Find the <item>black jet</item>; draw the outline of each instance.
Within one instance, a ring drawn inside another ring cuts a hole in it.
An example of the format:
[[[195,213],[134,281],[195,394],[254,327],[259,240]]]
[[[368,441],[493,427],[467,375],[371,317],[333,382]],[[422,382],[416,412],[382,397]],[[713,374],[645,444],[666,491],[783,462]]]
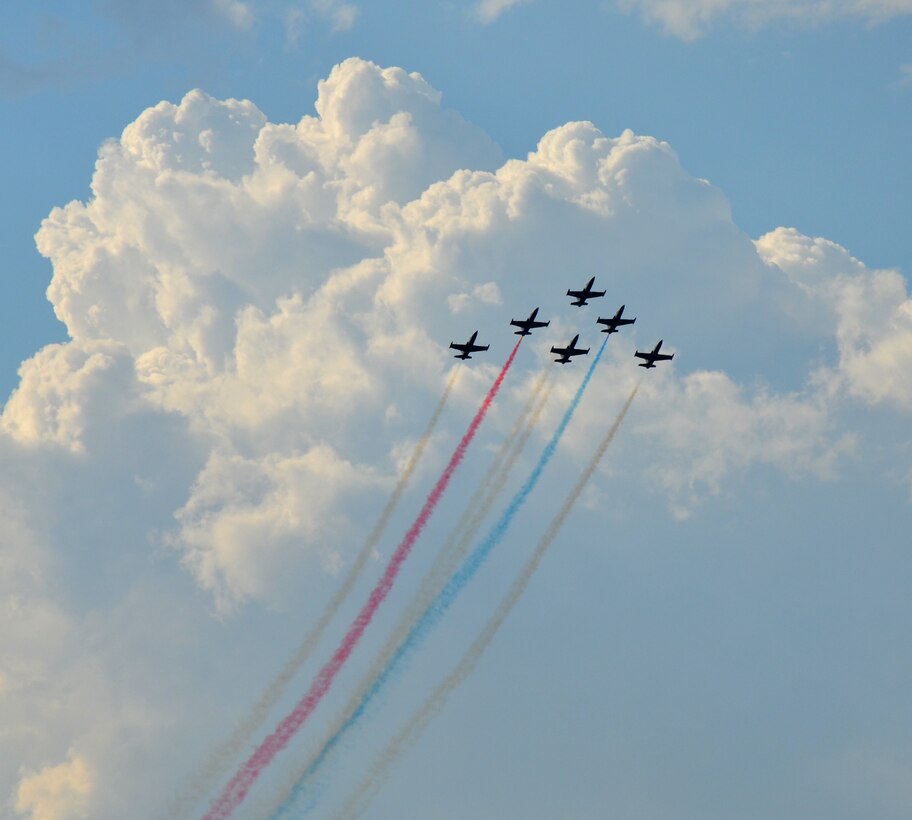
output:
[[[661,339],[652,351],[648,352],[644,352],[636,351],[634,356],[645,360],[643,363],[639,363],[638,366],[649,369],[655,367],[655,361],[673,360],[674,354],[663,354],[659,353],[663,343]]]
[[[554,360],[557,363],[569,363],[572,357],[582,355],[588,354],[589,349],[583,349],[575,347],[579,337],[578,333],[567,346],[563,348],[555,347],[550,348],[552,353],[558,354],[558,358]]]
[[[476,345],[475,343],[478,333],[477,329],[466,343],[462,344],[451,342],[449,348],[461,351],[460,353],[455,355],[454,358],[466,360],[472,358],[470,354],[481,351],[485,351],[489,349],[489,345]]]
[[[597,292],[592,289],[594,282],[594,275],[582,290],[568,290],[567,295],[574,297],[574,301],[570,303],[577,306],[585,306],[590,298],[604,297],[606,291]]]
[[[511,319],[510,325],[515,326],[522,329],[514,332],[516,335],[525,336],[530,334],[532,329],[549,326],[550,321],[536,321],[539,308],[537,306],[526,320],[519,320]]]
[[[610,318],[605,318],[599,317],[596,322],[606,326],[601,332],[609,334],[617,332],[619,327],[633,324],[636,320],[635,318],[627,319],[621,318],[626,305],[622,305],[614,316]]]

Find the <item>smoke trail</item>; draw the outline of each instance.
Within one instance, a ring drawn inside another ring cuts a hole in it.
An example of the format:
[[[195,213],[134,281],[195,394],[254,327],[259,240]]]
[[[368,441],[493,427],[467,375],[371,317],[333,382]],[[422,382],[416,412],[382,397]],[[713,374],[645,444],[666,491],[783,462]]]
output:
[[[417,594],[399,620],[383,648],[365,674],[336,723],[330,726],[318,750],[338,732],[345,720],[357,707],[363,695],[387,665],[397,649],[458,566],[468,549],[483,521],[503,489],[510,473],[540,417],[550,395],[552,368],[547,368],[536,382],[513,428],[499,449],[485,477],[476,489],[457,525],[445,544],[437,554],[432,565],[419,585]],[[287,787],[288,792],[314,760],[308,759]]]
[[[262,771],[288,743],[314,710],[353,651],[363,633],[392,586],[402,566],[441,498],[479,428],[518,352],[522,338],[515,345],[508,358],[415,520],[391,557],[383,573],[334,654],[318,673],[306,694],[268,737],[261,743],[224,788],[205,816],[206,820],[228,817],[242,801]]]
[[[366,777],[344,805],[338,817],[353,818],[364,812],[379,789],[389,769],[396,761],[418,738],[426,727],[442,710],[451,694],[474,670],[478,662],[506,618],[525,591],[545,554],[550,547],[622,424],[639,388],[637,384],[587,466],[519,575],[491,619],[458,664],[438,686],[429,698],[379,756]]]
[[[476,484],[469,502],[465,505],[464,510],[450,534],[445,545],[437,554],[437,559],[455,542],[460,539],[470,526],[477,511],[477,506],[483,504],[491,488],[496,482],[502,469],[502,463],[514,451],[517,438],[525,426],[527,420],[534,409],[535,402],[547,380],[548,372],[543,371],[533,386],[521,409],[520,414],[504,441],[499,446],[483,478]]]
[[[535,384],[533,390],[512,430],[498,452],[483,480],[478,486],[467,504],[458,524],[438,553],[418,588],[418,594],[401,617],[386,646],[369,673],[370,681],[376,676],[437,594],[456,569],[468,550],[480,527],[502,491],[510,474],[540,418],[551,392],[550,378],[553,371],[549,368]]]
[[[542,372],[508,437],[499,449],[497,454],[483,480],[476,488],[457,527],[450,536],[444,547],[438,554],[437,563],[442,563],[442,559],[454,553],[454,544],[458,545],[455,550],[460,559],[502,490],[511,471],[541,416],[552,390],[551,377],[554,371],[550,367]],[[441,570],[433,577],[438,577],[442,571],[444,581],[455,569],[455,563],[447,569]],[[427,605],[430,599],[414,615],[413,621]]]
[[[501,541],[512,521],[536,485],[556,449],[574,414],[604,351],[608,338],[606,337],[593,360],[564,415],[527,480],[516,493],[505,511],[484,540],[478,545],[426,610],[385,667],[335,734],[324,745],[288,795],[274,816],[275,820],[290,810],[303,792],[307,781],[321,766],[329,754],[365,712],[370,704],[399,670],[402,665],[442,617],[468,583],[482,566],[495,546]],[[306,813],[306,808],[298,813]]]
[[[195,804],[204,798],[234,759],[246,746],[279,700],[288,684],[306,662],[321,639],[324,632],[349,594],[383,535],[439,420],[462,370],[459,365],[452,370],[444,390],[393,492],[343,580],[318,620],[280,672],[266,688],[249,713],[226,741],[214,751],[206,762],[178,794],[165,817],[175,820],[187,815]]]
[[[515,444],[495,470],[486,492],[481,500],[474,500],[473,509],[467,517],[468,521],[456,538],[450,538],[439,554],[420,585],[418,595],[400,620],[383,650],[366,676],[364,684],[354,696],[357,700],[381,671],[455,571],[464,557],[483,522],[505,485],[510,473],[540,417],[550,395],[551,386],[548,385],[516,440]]]

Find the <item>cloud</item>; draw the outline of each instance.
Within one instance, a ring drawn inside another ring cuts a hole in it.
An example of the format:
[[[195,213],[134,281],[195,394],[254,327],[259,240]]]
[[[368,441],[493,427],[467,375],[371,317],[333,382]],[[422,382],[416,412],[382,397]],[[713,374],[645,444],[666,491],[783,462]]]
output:
[[[268,9],[267,5],[254,0],[161,0],[157,3],[146,0],[101,0],[96,6],[95,11],[98,15],[116,23],[122,32],[141,44],[162,36],[179,37],[189,29],[198,26],[204,26],[211,30],[219,28],[238,31],[246,31],[250,29],[259,15]]]
[[[812,380],[797,391],[777,391],[761,380],[742,385],[724,371],[696,369],[684,375],[675,372],[689,352],[687,346],[662,348],[675,353],[676,360],[662,370],[632,373],[630,361],[636,346],[616,336],[609,341],[599,376],[594,380],[564,442],[564,449],[582,464],[591,451],[592,442],[603,431],[605,416],[618,410],[628,392],[640,382],[636,408],[626,425],[627,434],[613,445],[614,455],[603,474],[639,483],[645,492],[664,496],[675,518],[690,518],[711,498],[751,492],[757,476],[775,471],[794,480],[833,480],[857,456],[857,435],[840,427],[840,411],[830,391]],[[572,381],[557,384],[551,413],[554,417],[573,389]],[[546,431],[555,422],[553,417],[542,425]]]
[[[829,313],[835,333],[839,354],[839,365],[820,374],[828,379],[833,389],[841,389],[870,405],[887,404],[905,411],[912,411],[912,303],[905,279],[896,270],[869,270],[842,247],[828,240],[804,236],[794,229],[780,228],[757,240],[758,251],[767,262],[783,270],[796,285],[811,298],[808,304],[820,315],[821,308]]]
[[[699,515],[698,505],[762,476],[828,480],[863,454],[844,408],[912,410],[908,284],[897,271],[871,270],[837,244],[782,227],[754,241],[735,224],[723,192],[687,171],[668,142],[627,131],[609,137],[590,122],[570,122],[548,132],[526,158],[505,160],[490,138],[450,109],[421,75],[350,58],[318,85],[316,112],[293,123],[272,123],[250,100],[218,100],[199,90],[144,110],[98,153],[90,199],[53,209],[36,235],[37,248],[54,266],[48,296],[71,337],[26,359],[0,422],[0,516],[4,520],[0,583],[7,618],[1,639],[4,738],[13,738],[26,770],[0,769],[3,787],[33,814],[65,791],[71,804],[100,818],[127,816],[136,799],[145,805],[201,751],[215,720],[248,696],[256,670],[225,673],[239,632],[257,633],[272,611],[302,612],[360,541],[441,392],[452,362],[446,345],[478,328],[492,351],[464,371],[420,469],[425,478],[438,468],[515,340],[507,323],[537,306],[551,326],[528,339],[479,439],[483,452],[508,428],[553,345],[579,332],[584,346],[601,343],[594,320],[625,303],[638,324],[614,337],[553,469],[555,481],[566,480],[638,375],[632,353],[663,338],[676,357],[671,366],[649,373],[616,453],[628,486],[663,495],[675,516]],[[564,292],[594,275],[609,296],[583,311],[568,306]],[[578,383],[579,368],[558,371],[543,435]],[[247,642],[265,664],[275,640]],[[85,793],[53,783],[104,783]],[[226,681],[215,695],[206,683]]]
[[[301,40],[308,25],[314,22],[328,24],[332,32],[340,32],[347,31],[354,27],[360,12],[359,7],[353,3],[343,2],[343,0],[311,0],[307,3],[289,6],[284,13],[284,21],[287,39],[291,43],[297,43]]]
[[[471,293],[464,293],[454,294],[448,297],[448,303],[453,313],[458,313],[466,309],[473,300],[477,300],[481,303],[491,305],[501,305],[503,301],[499,288],[496,282],[488,282],[474,287]]]
[[[341,460],[327,445],[320,445],[307,452],[284,457],[274,454],[256,460],[222,452],[213,453],[199,476],[186,504],[175,514],[180,526],[172,542],[185,554],[184,560],[204,587],[214,593],[220,609],[227,610],[238,602],[254,598],[269,598],[277,587],[290,584],[289,572],[302,563],[302,550],[309,548],[326,570],[337,570],[342,560],[337,546],[351,539],[353,528],[345,510],[357,509],[371,490],[387,485],[370,471]]]
[[[118,347],[104,342],[92,341],[83,344],[49,345],[23,364],[20,370],[20,383],[9,399],[0,418],[1,428],[20,443],[54,443],[75,452],[84,452],[83,435],[87,424],[98,419],[106,410],[93,400],[103,391],[111,391],[118,400],[128,392],[125,388],[132,376],[132,364]]]
[[[201,435],[217,434],[233,453],[241,443],[251,459],[280,457],[273,467],[300,453],[336,452],[358,471],[366,440],[381,441],[387,433],[386,411],[403,390],[439,384],[442,348],[428,344],[427,331],[406,312],[390,322],[393,305],[377,301],[376,291],[388,274],[382,251],[395,231],[395,210],[462,166],[494,167],[500,152],[483,133],[440,105],[440,95],[418,75],[349,59],[320,84],[316,117],[305,116],[297,125],[272,125],[249,101],[218,101],[193,91],[177,105],[162,103],[147,110],[102,149],[93,182],[94,200],[53,210],[36,237],[39,250],[52,259],[55,271],[48,294],[73,341],[45,349],[23,365],[22,381],[4,411],[3,427],[18,443],[53,443],[84,453],[87,414],[102,416],[125,403],[186,418]],[[194,557],[190,562],[207,588],[216,588],[215,573],[192,545],[189,528],[203,538],[200,521],[189,524],[192,505],[181,513],[187,530],[178,540]],[[498,301],[496,283],[472,285],[482,305]],[[227,586],[245,596],[239,575],[223,567]],[[395,440],[369,458],[387,458],[396,446]],[[319,468],[331,479],[331,460],[321,459]],[[414,370],[402,371],[401,357],[412,358]],[[250,579],[248,588],[266,594],[264,586]],[[209,482],[214,461],[202,475]]]
[[[737,25],[749,28],[757,28],[781,21],[790,21],[802,24],[812,24],[843,20],[857,20],[870,24],[880,23],[892,18],[912,13],[912,0],[844,0],[838,3],[827,0],[618,0],[618,7],[627,12],[637,12],[648,22],[659,25],[665,33],[686,40],[694,40],[704,35],[718,22],[729,20]]]
[[[546,134],[528,158],[500,164],[498,151],[485,135],[440,105],[440,94],[416,74],[351,58],[320,84],[315,114],[293,125],[270,123],[251,101],[215,100],[198,90],[145,111],[100,151],[91,201],[53,210],[37,235],[38,248],[55,266],[49,295],[73,342],[44,350],[23,366],[21,384],[4,411],[4,429],[20,443],[48,442],[84,453],[87,418],[135,409],[185,418],[196,434],[217,440],[190,496],[178,510],[172,543],[184,553],[184,563],[223,608],[250,599],[269,600],[295,562],[306,567],[309,555],[333,556],[327,533],[352,527],[343,514],[347,493],[368,493],[395,462],[407,423],[400,397],[418,392],[424,398],[410,408],[416,417],[442,382],[447,343],[476,328],[500,326],[524,305],[557,317],[548,331],[555,341],[568,339],[563,280],[597,273],[630,302],[651,306],[648,321],[708,370],[667,384],[658,400],[677,410],[661,422],[668,465],[655,464],[680,507],[684,486],[717,489],[723,476],[757,462],[827,474],[844,448],[814,387],[779,395],[774,386],[749,396],[725,370],[735,362],[729,339],[749,329],[771,335],[757,301],[793,305],[796,295],[809,300],[809,314],[825,304],[844,319],[820,330],[836,336],[843,352],[840,367],[851,393],[886,400],[883,378],[863,379],[873,360],[886,372],[903,344],[904,310],[896,306],[892,334],[868,350],[882,314],[850,317],[870,301],[844,288],[835,299],[830,268],[812,275],[804,245],[764,237],[756,245],[735,226],[722,192],[685,172],[669,144],[630,132],[609,139],[590,123],[569,123]],[[902,278],[869,277],[855,261],[856,276],[882,294],[883,312],[900,296]],[[468,402],[481,393],[489,365],[476,370],[456,399]],[[709,328],[701,314],[677,309],[683,301],[714,306],[717,316]],[[291,508],[313,497],[303,518],[291,518]],[[739,351],[740,367],[764,369]],[[888,395],[905,402],[905,388],[897,383]],[[314,493],[322,479],[332,498]]]
[[[186,651],[199,640],[199,614],[175,588],[161,585],[149,571],[149,553],[143,549],[140,563],[147,569],[139,576],[128,570],[132,541],[149,546],[117,518],[126,519],[142,534],[144,523],[127,497],[157,508],[157,499],[130,482],[94,478],[85,469],[86,454],[74,460],[66,451],[20,451],[0,436],[3,470],[0,474],[0,610],[5,628],[0,633],[0,674],[4,680],[0,704],[0,741],[7,752],[0,757],[0,788],[8,815],[36,818],[125,817],[135,813],[135,801],[148,806],[155,796],[155,778],[148,777],[182,708],[173,670],[198,661]]]
[[[656,481],[671,491],[676,514],[686,518],[707,493],[718,494],[732,477],[753,466],[772,466],[795,478],[809,474],[823,479],[836,477],[842,459],[853,452],[855,444],[852,435],[837,436],[823,397],[812,393],[804,395],[774,395],[764,390],[746,391],[721,372],[696,372],[675,383],[661,385],[651,405],[642,415],[653,418],[637,424],[636,433],[665,454],[665,458],[657,459],[653,471]]]
[[[37,772],[23,775],[17,790],[15,809],[22,814],[28,812],[31,820],[64,820],[75,817],[86,817],[89,800],[97,786],[92,770],[84,759],[71,753],[67,762],[52,766],[48,766]]]
[[[904,282],[896,272],[869,272],[840,247],[781,229],[753,242],[733,224],[728,203],[717,188],[686,173],[668,143],[627,131],[612,139],[587,122],[568,123],[547,133],[527,159],[503,162],[485,134],[441,106],[441,96],[420,75],[351,58],[320,83],[315,113],[293,125],[270,123],[251,101],[216,100],[200,91],[149,108],[102,148],[92,184],[94,199],[54,209],[35,238],[55,270],[48,294],[73,341],[44,349],[23,365],[21,383],[3,412],[3,430],[21,445],[58,445],[73,453],[88,455],[91,423],[108,429],[132,414],[183,419],[196,448],[209,454],[188,496],[172,510],[177,526],[163,526],[187,567],[223,610],[249,600],[271,600],[297,568],[343,561],[331,534],[357,532],[350,499],[376,497],[445,376],[448,342],[479,328],[505,327],[511,316],[537,306],[553,321],[541,343],[565,342],[576,330],[562,298],[567,283],[596,273],[609,291],[646,310],[635,329],[684,351],[674,363],[691,375],[656,377],[653,430],[661,441],[643,475],[660,476],[678,510],[717,490],[725,477],[754,465],[828,476],[851,447],[827,403],[839,394],[906,407],[912,399],[906,372],[908,310]],[[802,310],[840,351],[825,380],[817,361],[797,370],[798,387],[776,384],[777,345],[790,346],[780,327]],[[494,363],[480,364],[458,389],[455,400],[468,405],[482,393]],[[730,342],[748,333],[772,342],[736,350]],[[682,303],[712,306],[713,323],[700,311],[680,311]],[[743,388],[731,368],[764,387]],[[629,357],[633,342],[617,342]]]
[[[251,5],[237,0],[213,0],[212,5],[215,10],[222,15],[235,27],[239,29],[245,29],[250,27],[253,23],[254,15]]]
[[[531,2],[531,0],[482,0],[474,7],[474,14],[479,21],[486,24],[492,23],[508,10],[517,6]]]
[[[316,14],[329,22],[333,31],[346,31],[353,27],[359,13],[359,9],[355,4],[343,2],[336,0],[312,0],[311,7]]]
[[[214,43],[214,51],[229,51],[238,46],[258,42],[262,47],[274,24],[284,26],[288,44],[297,44],[308,26],[318,27],[320,31],[344,32],[354,28],[360,13],[359,5],[342,0],[100,0],[79,6],[77,11],[63,7],[52,10],[36,7],[22,12],[18,43],[6,44],[0,55],[0,97],[19,98],[46,88],[103,83],[113,75],[126,75],[149,63],[163,60],[193,72],[214,58],[200,50],[201,36]]]

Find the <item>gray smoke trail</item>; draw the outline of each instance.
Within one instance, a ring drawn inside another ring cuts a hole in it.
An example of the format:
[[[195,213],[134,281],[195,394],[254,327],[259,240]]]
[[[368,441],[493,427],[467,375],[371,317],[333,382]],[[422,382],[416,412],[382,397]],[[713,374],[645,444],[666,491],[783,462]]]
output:
[[[456,539],[451,537],[439,553],[419,588],[419,594],[404,614],[388,642],[389,653],[396,649],[462,561],[490,510],[505,486],[510,474],[539,420],[550,396],[552,385],[548,383],[534,409],[523,426],[517,425],[515,442],[502,459],[492,465],[491,478],[481,498],[473,498],[466,510],[466,523]]]
[[[505,485],[511,471],[540,418],[551,392],[551,368],[546,368],[536,381],[529,396],[508,436],[499,448],[486,475],[478,485],[457,525],[437,555],[419,586],[415,597],[401,617],[384,646],[364,675],[345,708],[333,725],[327,729],[324,740],[315,749],[320,750],[357,707],[364,692],[386,665],[404,638],[461,562],[485,518]],[[305,771],[312,762],[309,758],[296,772]],[[299,773],[293,773],[291,783],[299,780]],[[271,816],[275,810],[262,816]]]
[[[400,733],[394,737],[375,761],[369,773],[350,797],[336,818],[353,818],[361,815],[379,790],[386,775],[393,764],[418,738],[426,727],[441,711],[450,695],[474,670],[478,662],[512,609],[523,594],[546,552],[550,547],[622,424],[639,388],[637,384],[631,393],[616,419],[528,561],[486,626],[467,651],[459,663],[439,685],[419,710],[415,713]]]
[[[229,738],[213,751],[209,758],[177,795],[166,816],[170,820],[187,816],[196,804],[203,799],[231,765],[236,757],[246,746],[282,696],[286,687],[310,656],[322,637],[323,633],[351,591],[380,540],[424,452],[462,370],[458,365],[452,371],[443,393],[391,496],[340,585],[318,620],[276,678],[269,684],[244,720],[239,724]]]
[[[486,474],[473,493],[457,525],[437,555],[432,566],[419,586],[419,590],[441,586],[440,576],[449,577],[503,488],[510,473],[536,425],[548,400],[552,388],[551,381],[553,369],[544,369],[534,384],[517,420],[504,442],[500,446]],[[422,606],[416,601],[400,619],[400,624],[408,620],[409,628],[430,601],[424,599]]]
[[[477,535],[481,526],[506,484],[507,480],[527,441],[538,422],[549,397],[552,385],[548,383],[541,392],[541,396],[531,413],[514,426],[511,446],[503,447],[490,468],[485,493],[475,494],[467,507],[463,519],[466,523],[452,534],[438,553],[422,581],[415,596],[389,636],[384,646],[362,679],[362,685],[352,696],[348,707],[352,709],[358,704],[366,689],[387,665],[390,659],[416,623],[461,563]]]

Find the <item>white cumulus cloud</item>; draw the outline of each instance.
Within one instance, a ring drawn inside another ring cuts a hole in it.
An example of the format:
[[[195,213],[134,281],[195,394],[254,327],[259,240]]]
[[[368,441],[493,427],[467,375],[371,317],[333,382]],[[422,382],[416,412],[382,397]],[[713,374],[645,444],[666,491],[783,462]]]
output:
[[[912,14],[912,0],[618,0],[619,7],[624,10],[638,13],[648,22],[657,24],[668,34],[687,40],[693,40],[705,34],[718,22],[729,20],[740,26],[755,28],[779,21],[791,21],[806,24],[852,19],[870,23],[878,23],[897,16]]]
[[[818,312],[825,311],[830,315],[838,346],[839,361],[829,374],[835,384],[868,404],[888,403],[905,411],[912,411],[912,303],[904,277],[897,270],[870,270],[836,243],[824,239],[804,236],[794,229],[780,228],[757,240],[758,250],[765,260],[783,270],[795,284],[811,297],[811,303]]]
[[[327,445],[318,446],[305,453],[282,456],[274,454],[256,460],[222,452],[213,453],[199,477],[186,504],[176,514],[180,527],[174,542],[185,554],[185,560],[206,589],[212,590],[223,609],[241,600],[270,597],[271,591],[287,581],[287,574],[301,559],[300,545],[307,544],[317,552],[318,563],[331,570],[339,564],[338,544],[351,540],[356,533],[345,512],[359,507],[368,491],[384,485],[371,472],[341,460]]]
[[[632,353],[662,339],[677,354],[672,365],[646,374],[641,397],[616,451],[635,487],[659,488],[677,516],[692,514],[699,503],[764,470],[804,480],[836,476],[847,460],[859,457],[841,408],[888,405],[902,413],[912,412],[912,320],[906,280],[898,272],[872,270],[834,243],[781,228],[754,241],[734,223],[724,193],[704,179],[695,178],[663,140],[627,131],[610,137],[590,122],[566,123],[544,135],[529,156],[506,160],[483,132],[443,106],[441,95],[418,74],[350,58],[319,83],[315,112],[294,123],[271,123],[252,101],[218,100],[199,90],[143,111],[99,151],[90,198],[53,209],[36,235],[38,248],[54,265],[48,295],[70,338],[23,363],[0,423],[0,510],[5,522],[0,589],[6,607],[0,670],[5,735],[20,747],[23,771],[1,768],[2,785],[21,813],[71,811],[102,818],[127,816],[133,801],[148,798],[189,764],[197,731],[216,707],[200,695],[211,676],[224,673],[232,642],[207,613],[243,618],[257,612],[295,608],[308,578],[327,579],[351,558],[449,377],[449,342],[477,330],[492,350],[464,370],[415,483],[438,467],[515,341],[508,320],[538,307],[551,326],[524,341],[511,375],[480,435],[479,450],[498,442],[542,366],[552,367],[547,348],[578,333],[584,347],[603,340],[594,320],[625,304],[638,323],[615,337],[561,451],[580,462],[640,373]],[[552,424],[577,386],[580,367],[558,371],[543,431]],[[583,311],[568,306],[565,291],[594,275],[609,294]],[[162,752],[167,739],[186,760]]]
[[[55,443],[76,452],[83,451],[83,434],[88,423],[109,411],[96,400],[107,389],[116,396],[115,401],[126,397],[129,391],[125,389],[132,377],[132,364],[117,345],[95,340],[82,344],[74,342],[63,345],[49,345],[23,364],[20,370],[20,384],[8,400],[0,420],[3,429],[16,440],[26,443]]]
[[[37,772],[24,774],[18,786],[15,807],[18,812],[29,813],[30,820],[67,820],[71,818],[86,817],[89,800],[96,787],[93,771],[83,757],[71,754],[67,762],[45,767]]]
[[[814,393],[760,394],[749,400],[724,369],[735,363],[728,343],[733,334],[774,321],[755,309],[759,302],[786,303],[794,296],[833,301],[777,265],[732,223],[727,200],[711,183],[689,176],[668,144],[629,131],[610,139],[590,123],[569,123],[546,134],[529,157],[500,164],[491,140],[440,105],[440,94],[416,74],[352,59],[338,66],[319,87],[316,112],[294,125],[272,124],[250,101],[217,101],[200,92],[148,109],[101,150],[90,201],[55,209],[37,234],[39,248],[55,265],[49,295],[74,341],[42,351],[23,366],[23,381],[4,411],[4,428],[19,442],[51,441],[80,452],[88,413],[129,413],[137,406],[186,419],[197,436],[214,436],[217,445],[178,517],[173,542],[185,552],[185,564],[222,605],[269,596],[277,580],[314,548],[326,552],[327,521],[345,532],[346,522],[331,512],[347,492],[369,490],[373,476],[390,470],[409,419],[401,414],[402,395],[419,390],[426,404],[443,378],[447,343],[478,328],[495,328],[535,305],[556,318],[548,332],[554,342],[569,332],[563,295],[566,284],[597,273],[611,291],[649,308],[636,329],[654,327],[710,372],[672,385],[661,398],[686,416],[666,425],[669,485],[687,482],[716,486],[722,473],[759,462],[794,467],[791,448],[805,449],[808,464],[824,464],[829,423]],[[456,398],[468,402],[483,391],[491,363],[477,369]],[[716,307],[711,327],[700,312],[679,310],[682,301]],[[716,401],[731,434],[723,437],[707,406]],[[763,371],[750,350],[740,364],[748,373]],[[334,492],[313,494],[321,475]],[[757,446],[776,430],[775,447]]]

